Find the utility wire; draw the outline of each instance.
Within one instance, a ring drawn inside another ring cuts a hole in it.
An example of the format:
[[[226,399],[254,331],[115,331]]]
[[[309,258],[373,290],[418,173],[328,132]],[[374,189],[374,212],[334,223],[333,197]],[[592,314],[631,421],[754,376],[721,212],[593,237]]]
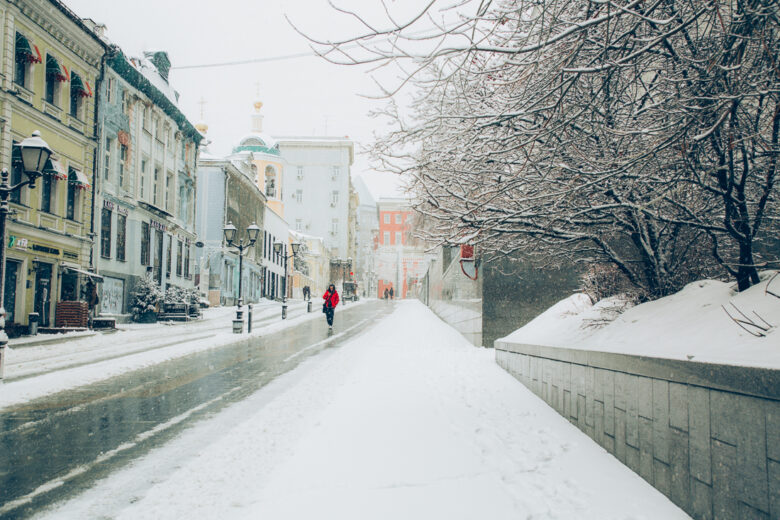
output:
[[[311,56],[316,56],[313,51],[300,53],[283,55],[234,61],[228,62],[222,62],[207,64],[176,66],[170,68],[173,70],[193,69],[229,66],[234,66],[255,63],[285,60]]]

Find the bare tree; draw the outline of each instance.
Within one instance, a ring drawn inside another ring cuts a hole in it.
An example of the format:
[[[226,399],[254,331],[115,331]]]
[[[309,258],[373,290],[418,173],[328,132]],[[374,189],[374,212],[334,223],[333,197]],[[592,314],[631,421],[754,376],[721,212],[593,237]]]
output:
[[[316,42],[321,54],[335,63],[393,65],[402,72],[400,83],[384,89],[389,96],[410,85],[417,91],[410,113],[403,113],[391,102],[380,115],[391,118],[396,128],[378,140],[373,153],[383,168],[410,176],[417,207],[428,225],[422,233],[426,239],[444,243],[474,242],[489,254],[535,253],[554,260],[569,258],[610,262],[650,297],[665,295],[719,264],[736,277],[741,291],[758,281],[754,246],[761,233],[778,230],[777,158],[780,117],[780,52],[777,0],[698,1],[466,0],[447,10],[440,10],[432,0],[407,22],[395,21],[388,10],[388,29],[379,30],[366,22],[366,34],[334,43]],[[343,11],[362,21],[358,13]]]

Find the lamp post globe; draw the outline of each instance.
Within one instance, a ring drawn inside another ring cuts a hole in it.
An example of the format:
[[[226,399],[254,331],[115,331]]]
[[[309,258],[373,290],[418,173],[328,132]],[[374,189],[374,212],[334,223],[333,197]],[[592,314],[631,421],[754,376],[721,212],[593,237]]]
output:
[[[227,225],[223,228],[223,232],[225,240],[228,245],[232,245],[235,240],[237,231],[236,227],[232,223],[230,220]]]
[[[247,235],[249,239],[249,245],[253,245],[256,241],[258,237],[260,230],[259,226],[254,222],[247,227]]]
[[[23,169],[28,177],[30,189],[35,187],[35,179],[40,176],[53,152],[47,143],[42,138],[40,132],[36,130],[31,137],[25,138],[17,145],[21,153],[22,163]]]

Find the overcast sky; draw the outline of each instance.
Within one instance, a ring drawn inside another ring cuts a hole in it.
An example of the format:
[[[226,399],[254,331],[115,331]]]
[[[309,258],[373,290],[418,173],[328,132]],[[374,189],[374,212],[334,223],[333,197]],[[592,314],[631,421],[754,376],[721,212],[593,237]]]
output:
[[[281,59],[238,66],[186,69],[175,67],[264,58],[271,59],[310,51],[308,42],[296,32],[285,19],[285,14],[305,32],[320,38],[334,40],[356,34],[360,29],[354,20],[335,11],[323,0],[269,0],[257,1],[235,0],[206,1],[176,0],[135,0],[129,3],[101,0],[63,0],[81,18],[90,18],[107,26],[107,36],[130,56],[140,56],[143,51],[166,50],[173,66],[169,81],[180,94],[180,107],[193,123],[201,119],[201,98],[203,118],[209,125],[210,152],[226,155],[249,130],[253,103],[258,97],[264,104],[264,131],[271,135],[350,136],[358,145],[369,145],[380,122],[367,115],[380,102],[363,97],[377,94],[378,90],[366,68],[332,65],[315,56]],[[394,195],[395,178],[371,172],[367,157],[358,155],[352,173],[362,173],[374,195]],[[382,23],[384,15],[380,4],[373,5],[371,0],[350,0],[377,23]],[[419,6],[418,1],[394,2],[394,8],[408,11]]]

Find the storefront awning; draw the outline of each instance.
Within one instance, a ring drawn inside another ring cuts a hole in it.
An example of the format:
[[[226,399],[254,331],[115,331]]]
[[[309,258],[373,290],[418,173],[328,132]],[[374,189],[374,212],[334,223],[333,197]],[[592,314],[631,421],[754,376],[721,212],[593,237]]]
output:
[[[90,86],[88,82],[84,82],[78,74],[74,73],[71,76],[71,91],[82,97],[92,97],[92,91]]]
[[[85,174],[81,171],[74,168],[70,168],[70,172],[68,176],[68,182],[74,184],[80,189],[89,189],[91,186]]]
[[[16,33],[15,51],[17,55],[29,63],[42,63],[42,56],[37,46],[33,45],[23,36],[19,33]]]
[[[55,79],[60,82],[68,81],[70,78],[69,74],[67,70],[64,66],[60,64],[58,60],[50,55],[47,55],[46,68],[46,77]]]
[[[103,276],[81,269],[76,268],[68,265],[62,265],[61,267],[65,270],[87,276],[96,282],[103,282]]]
[[[42,172],[44,174],[53,175],[55,179],[60,180],[66,180],[68,176],[66,171],[58,159],[54,158],[50,158],[47,162]]]

